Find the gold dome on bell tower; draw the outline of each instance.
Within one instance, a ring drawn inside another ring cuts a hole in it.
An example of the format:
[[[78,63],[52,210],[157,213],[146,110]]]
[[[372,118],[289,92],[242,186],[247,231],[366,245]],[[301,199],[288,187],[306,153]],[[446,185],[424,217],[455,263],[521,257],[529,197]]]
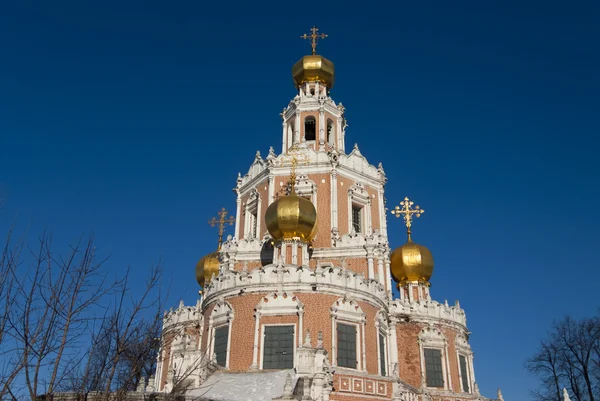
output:
[[[296,194],[295,190],[296,174],[296,166],[298,162],[296,154],[297,148],[293,146],[292,150],[290,183],[290,190],[289,194],[279,198],[268,207],[265,214],[265,220],[267,228],[272,237],[276,241],[298,239],[307,242],[312,241],[317,232],[317,212],[315,207],[310,200]]]
[[[415,204],[406,197],[391,213],[398,217],[403,216],[407,229],[408,238],[406,243],[393,251],[390,258],[391,266],[391,272],[394,279],[399,285],[408,281],[425,283],[429,285],[429,280],[433,274],[434,263],[432,255],[428,248],[413,242],[411,236],[411,230],[413,215],[418,218],[425,211],[417,205],[413,210],[412,205]]]
[[[329,89],[333,87],[335,79],[335,71],[334,64],[329,60],[322,56],[316,54],[316,47],[318,43],[318,39],[325,39],[328,35],[323,33],[319,34],[317,28],[313,26],[311,30],[311,34],[305,34],[300,37],[303,39],[311,39],[312,54],[305,56],[292,66],[292,73],[296,89],[306,82],[319,82],[323,84]]]

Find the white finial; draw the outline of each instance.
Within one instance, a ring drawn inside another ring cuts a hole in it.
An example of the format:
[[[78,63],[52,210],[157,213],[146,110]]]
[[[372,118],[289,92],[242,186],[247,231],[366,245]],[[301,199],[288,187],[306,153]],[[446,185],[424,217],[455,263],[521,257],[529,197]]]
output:
[[[497,400],[500,401],[504,401],[502,393],[500,388],[498,388],[497,393]]]
[[[566,388],[563,388],[563,395],[564,401],[570,401],[570,397],[569,396]]]

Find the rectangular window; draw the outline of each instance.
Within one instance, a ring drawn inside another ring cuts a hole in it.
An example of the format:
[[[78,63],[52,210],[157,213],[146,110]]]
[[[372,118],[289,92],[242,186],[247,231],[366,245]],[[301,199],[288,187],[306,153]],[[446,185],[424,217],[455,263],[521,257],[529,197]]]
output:
[[[294,325],[286,325],[284,326],[264,326],[264,340],[263,363],[263,369],[289,369],[294,367],[294,362],[293,358],[294,354]]]
[[[227,346],[228,342],[229,326],[218,327],[215,331],[214,346],[214,352],[216,355],[217,364],[224,367],[226,366]]]
[[[257,213],[252,213],[251,217],[252,231],[252,236],[253,238],[257,238],[257,221],[258,223]]]
[[[461,372],[462,385],[463,391],[469,393],[470,391],[469,387],[469,383],[467,369],[466,359],[464,355],[459,355],[460,372]]]
[[[425,348],[424,352],[426,371],[426,381],[428,387],[444,387],[442,363],[441,350],[437,349],[431,349]]]
[[[354,205],[352,207],[352,225],[355,233],[362,233],[362,208],[358,206]]]
[[[356,368],[357,366],[356,343],[356,326],[343,324],[337,324],[337,365],[343,367]]]
[[[381,374],[382,376],[386,376],[386,357],[385,338],[384,334],[380,333],[379,336],[379,342],[380,364],[380,368]]]

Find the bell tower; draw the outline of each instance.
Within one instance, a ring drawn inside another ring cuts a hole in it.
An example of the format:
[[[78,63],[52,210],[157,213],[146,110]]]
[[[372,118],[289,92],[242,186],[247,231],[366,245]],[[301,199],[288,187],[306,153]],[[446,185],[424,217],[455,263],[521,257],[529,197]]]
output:
[[[292,68],[293,79],[298,93],[281,114],[283,123],[282,153],[288,153],[293,146],[303,144],[315,151],[329,151],[334,150],[344,154],[344,132],[346,125],[344,115],[344,108],[341,103],[336,105],[329,95],[335,79],[335,71],[334,64],[324,57],[316,54],[316,47],[319,39],[325,39],[327,35],[318,33],[318,28],[313,27],[310,34],[305,34],[300,37],[311,40],[312,54],[303,57]]]

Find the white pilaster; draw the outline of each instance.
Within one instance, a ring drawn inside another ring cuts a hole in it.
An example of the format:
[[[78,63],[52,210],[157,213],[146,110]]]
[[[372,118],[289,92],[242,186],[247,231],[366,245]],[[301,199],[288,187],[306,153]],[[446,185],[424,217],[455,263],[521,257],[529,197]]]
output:
[[[300,142],[300,126],[301,122],[300,117],[300,112],[298,109],[295,114],[295,118],[294,135],[294,144],[296,144]]]
[[[274,194],[275,190],[274,177],[271,173],[268,178],[268,193],[267,208],[274,200]]]
[[[373,280],[375,276],[374,273],[374,262],[373,258],[374,256],[372,252],[368,252],[367,254],[368,268],[368,278],[371,280]]]
[[[331,366],[337,366],[336,349],[337,349],[336,338],[336,323],[335,319],[336,319],[335,315],[331,314],[331,325],[332,341]]]
[[[378,278],[380,283],[385,287],[385,277],[384,273],[383,260],[381,254],[378,258],[377,264],[378,266]]]
[[[287,124],[285,120],[285,118],[282,124],[282,153],[285,153],[287,149],[286,145],[287,133]]]
[[[255,330],[254,335],[253,356],[253,360],[252,364],[250,368],[252,370],[258,370],[258,347],[259,347],[258,343],[259,339],[260,323],[260,313],[256,311],[255,316]]]
[[[361,326],[362,336],[361,334],[362,340],[362,370],[366,372],[366,346],[365,331],[366,321],[363,321],[360,326]]]
[[[235,233],[235,238],[240,239],[240,232],[239,234],[240,229],[241,209],[241,198],[239,192],[237,192],[236,208],[236,212]]]
[[[319,151],[324,151],[324,144],[326,140],[325,125],[325,120],[324,109],[322,106],[319,110],[319,135],[318,139],[319,147]],[[317,88],[318,90],[318,85]]]
[[[292,248],[292,253],[291,257],[292,257],[291,263],[295,265],[298,264],[298,243],[297,241],[293,241],[291,244]]]
[[[395,364],[399,363],[398,358],[398,347],[397,349],[398,344],[397,339],[396,326],[397,322],[395,318],[392,318],[390,322],[390,343],[389,347],[391,352],[390,353],[390,372],[392,372]],[[398,373],[399,375],[399,368],[400,368],[398,364]]]
[[[380,231],[383,236],[387,237],[387,230],[386,217],[384,201],[384,195],[383,188],[379,188],[381,189],[378,189],[378,194],[377,198],[378,198],[379,220]]]
[[[337,173],[334,168],[331,174],[331,229],[338,228],[339,230],[338,221],[338,205],[337,182]]]

